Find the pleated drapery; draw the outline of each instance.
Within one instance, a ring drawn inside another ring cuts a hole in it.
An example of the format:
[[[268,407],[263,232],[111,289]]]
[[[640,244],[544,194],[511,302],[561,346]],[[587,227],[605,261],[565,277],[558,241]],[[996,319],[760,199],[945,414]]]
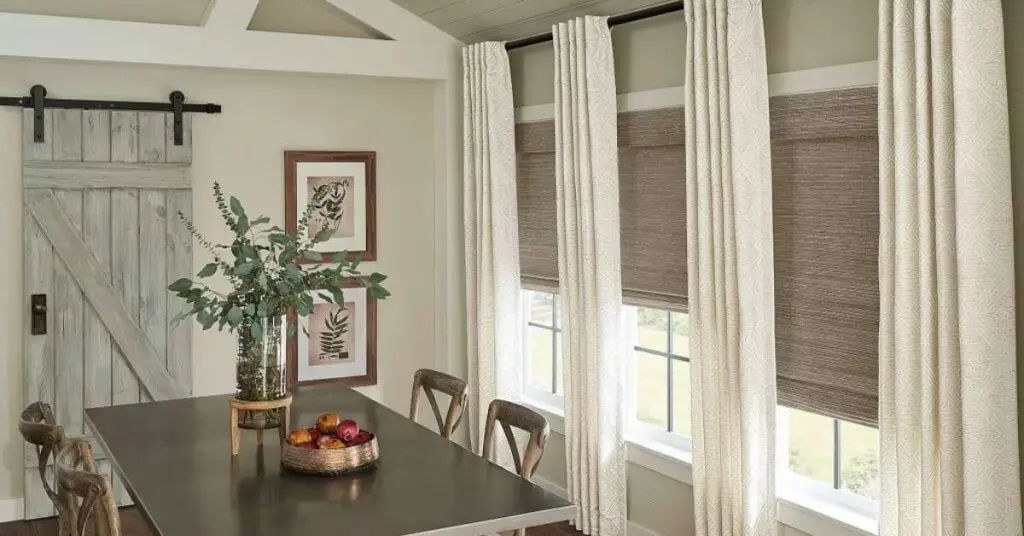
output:
[[[567,357],[564,369],[567,477],[569,498],[578,507],[574,525],[588,535],[625,536],[626,519],[624,413],[625,337],[622,312],[618,168],[616,140],[616,98],[611,39],[606,17],[582,17],[553,27],[555,55],[555,114],[557,223],[559,292],[565,319],[563,354]]]
[[[756,536],[776,534],[775,459],[776,371],[775,366],[772,195],[768,95],[765,44],[760,0],[707,0],[686,3],[686,89],[685,114],[687,247],[690,329],[693,459],[696,535],[701,536]]]
[[[507,55],[503,43],[488,42],[468,46],[463,51],[464,79],[464,218],[465,230],[468,357],[471,439],[479,445],[490,402],[496,398],[516,400],[521,385],[520,356],[522,331],[519,325],[520,282],[514,129],[514,112],[510,71]]]
[[[1007,95],[1002,14],[1000,0],[882,0],[880,4],[879,120],[880,142],[880,291],[879,374],[881,506],[880,534],[884,536],[925,536],[956,535],[1014,536],[1022,534],[1019,470],[1014,289],[1014,252]]]

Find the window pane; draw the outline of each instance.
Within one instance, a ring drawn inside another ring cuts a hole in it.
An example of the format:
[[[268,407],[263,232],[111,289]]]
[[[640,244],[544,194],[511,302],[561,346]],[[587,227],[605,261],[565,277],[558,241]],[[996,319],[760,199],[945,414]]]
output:
[[[636,351],[636,367],[637,419],[641,421],[668,430],[668,381],[667,358],[640,351]]]
[[[672,313],[672,319],[673,343],[672,354],[689,357],[689,318],[688,314],[682,313]]]
[[[834,419],[797,410],[789,409],[789,467],[795,473],[831,485],[833,484],[834,454]]]
[[[552,333],[549,329],[528,327],[530,369],[529,374],[531,386],[546,391],[550,391],[552,386]]]
[[[535,291],[530,293],[530,322],[537,324],[548,326],[553,326],[553,306],[555,295]]]
[[[691,420],[690,375],[691,364],[676,359],[673,363],[673,432],[686,437],[692,436]]]
[[[668,324],[668,312],[654,309],[644,308],[637,308],[637,340],[636,344],[641,347],[657,351],[664,352],[668,352],[668,336],[667,332]]]
[[[846,422],[841,422],[841,434],[842,478],[843,488],[863,496],[878,500],[880,495],[879,464],[879,434],[877,429]]]

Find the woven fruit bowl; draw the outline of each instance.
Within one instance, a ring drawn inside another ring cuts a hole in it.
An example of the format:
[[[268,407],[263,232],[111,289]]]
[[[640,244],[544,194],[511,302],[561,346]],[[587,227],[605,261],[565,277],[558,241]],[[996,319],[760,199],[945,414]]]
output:
[[[284,467],[299,473],[326,476],[336,476],[369,469],[375,466],[380,456],[377,438],[370,432],[360,429],[354,421],[341,419],[336,413],[325,413],[318,418],[316,427],[297,429],[291,432],[282,447],[281,462]]]

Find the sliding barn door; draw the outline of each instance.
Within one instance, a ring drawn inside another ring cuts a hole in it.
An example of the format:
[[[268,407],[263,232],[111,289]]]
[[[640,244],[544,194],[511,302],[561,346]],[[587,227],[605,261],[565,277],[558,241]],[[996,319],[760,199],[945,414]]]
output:
[[[192,240],[176,213],[191,215],[191,123],[185,115],[184,146],[173,145],[172,116],[163,113],[78,110],[45,110],[45,143],[34,143],[32,110],[25,111],[23,129],[24,276],[26,321],[24,345],[24,402],[44,401],[52,405],[58,422],[70,436],[91,439],[83,417],[86,408],[186,397],[192,389],[191,322],[170,323],[180,306],[166,289],[169,283],[192,272]],[[25,445],[25,517],[29,519],[53,515],[54,510],[41,485],[35,451]],[[32,298],[46,300],[45,334],[32,334]],[[101,471],[111,472],[106,454],[92,441]],[[120,505],[130,501],[117,476],[111,475]]]

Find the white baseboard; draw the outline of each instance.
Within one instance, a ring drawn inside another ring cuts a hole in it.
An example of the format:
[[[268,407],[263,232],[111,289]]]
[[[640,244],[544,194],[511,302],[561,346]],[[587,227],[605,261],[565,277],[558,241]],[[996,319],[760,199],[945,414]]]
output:
[[[24,516],[23,499],[19,498],[11,499],[0,500],[0,523],[14,521],[18,521],[22,520]]]
[[[566,489],[551,481],[535,475],[533,482],[539,486],[563,498],[567,499],[568,495]],[[627,528],[626,532],[627,536],[661,536],[661,535],[642,526],[632,521],[627,520]]]

